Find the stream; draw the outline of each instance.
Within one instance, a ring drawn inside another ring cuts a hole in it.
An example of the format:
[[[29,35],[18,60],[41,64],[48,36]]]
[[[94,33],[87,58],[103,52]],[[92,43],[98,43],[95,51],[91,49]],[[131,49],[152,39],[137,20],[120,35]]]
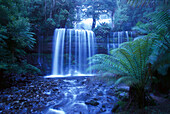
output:
[[[36,80],[32,80],[27,83],[26,83],[21,86],[14,86],[10,88],[4,89],[0,91],[0,113],[23,113],[46,114],[94,114],[98,113],[105,114],[111,114],[113,109],[115,105],[118,101],[118,99],[115,95],[115,91],[112,85],[108,85],[102,81],[97,80],[93,77],[78,77],[70,78],[72,77],[68,78],[56,78],[52,79],[38,78]]]

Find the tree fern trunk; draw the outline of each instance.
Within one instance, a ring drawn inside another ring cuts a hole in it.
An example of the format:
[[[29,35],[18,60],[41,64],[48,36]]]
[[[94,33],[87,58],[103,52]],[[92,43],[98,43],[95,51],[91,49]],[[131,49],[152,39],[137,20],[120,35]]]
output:
[[[129,95],[129,100],[135,103],[136,105],[137,103],[139,108],[143,108],[145,105],[145,92],[144,87],[141,87],[137,88],[139,87],[132,85],[134,86],[130,86]]]

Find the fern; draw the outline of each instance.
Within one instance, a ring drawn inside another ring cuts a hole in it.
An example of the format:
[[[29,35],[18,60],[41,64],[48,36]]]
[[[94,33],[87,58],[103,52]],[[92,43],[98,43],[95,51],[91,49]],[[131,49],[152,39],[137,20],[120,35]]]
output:
[[[133,30],[135,30],[139,32],[140,34],[144,34],[138,37],[139,38],[149,38],[153,39],[154,42],[152,46],[153,51],[149,59],[149,61],[152,65],[152,70],[155,71],[155,70],[162,71],[157,69],[163,68],[169,66],[168,64],[170,64],[170,59],[166,59],[169,57],[170,49],[169,50],[170,42],[170,35],[169,31],[170,21],[169,12],[167,8],[165,7],[164,9],[160,8],[157,8],[157,10],[153,12],[148,14],[146,17],[148,21],[148,23],[145,23],[139,22],[136,27],[133,28]]]
[[[139,80],[135,78],[128,76],[123,76],[125,77],[120,77],[115,83],[115,85],[117,85],[123,82],[124,83],[126,83],[128,85],[135,85],[139,83]]]
[[[159,4],[157,3],[161,4],[165,4],[168,5],[168,0],[127,0],[127,3],[131,5],[136,7],[136,6],[140,7],[138,6],[142,6],[146,4],[148,5],[151,4],[157,4],[155,3]]]
[[[121,83],[119,82],[124,82],[130,85],[137,84],[139,84],[143,86],[147,83],[149,75],[147,68],[148,60],[152,50],[151,45],[152,47],[153,41],[150,39],[145,38],[141,39],[138,39],[134,41],[130,42],[126,42],[120,45],[120,47],[112,50],[111,53],[111,55],[99,54],[92,56],[94,57],[89,58],[92,63],[92,67],[90,69],[97,71],[105,73],[117,74],[122,76],[121,78],[117,80],[116,84]]]

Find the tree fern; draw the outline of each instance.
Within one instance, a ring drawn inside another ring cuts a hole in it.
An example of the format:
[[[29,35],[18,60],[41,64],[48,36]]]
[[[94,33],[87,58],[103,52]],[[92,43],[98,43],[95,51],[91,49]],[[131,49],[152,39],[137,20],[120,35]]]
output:
[[[155,71],[155,70],[162,71],[157,69],[165,67],[170,66],[170,65],[167,64],[170,64],[170,59],[167,59],[168,55],[169,57],[170,49],[169,50],[170,42],[170,38],[169,29],[170,23],[169,18],[170,20],[169,13],[169,12],[167,8],[165,6],[164,10],[163,7],[159,8],[158,7],[156,11],[153,12],[148,14],[146,17],[147,19],[147,23],[141,23],[141,22],[137,24],[137,26],[132,29],[135,30],[139,32],[139,33],[144,35],[138,37],[141,38],[152,38],[154,41],[154,45],[152,45],[153,52],[152,53],[149,59],[149,61],[152,65],[152,70]]]
[[[114,85],[116,85],[123,82],[130,86],[129,96],[135,100],[135,102],[138,102],[140,108],[144,106],[145,96],[145,87],[150,81],[151,77],[150,79],[149,67],[150,68],[148,63],[149,57],[152,52],[152,46],[154,42],[154,40],[147,38],[141,38],[131,42],[126,42],[120,45],[119,48],[114,49],[111,51],[111,55],[98,54],[90,58],[92,63],[92,67],[90,69],[97,71],[101,71],[105,73],[109,73],[114,75],[112,76],[116,76],[113,74],[118,74],[119,76],[115,78],[117,79]]]
[[[136,84],[137,82],[143,85],[145,84],[148,78],[145,78],[149,76],[147,72],[147,67],[149,56],[150,55],[152,51],[151,46],[153,42],[151,39],[138,39],[132,42],[128,42],[121,44],[122,45],[118,48],[114,49],[111,51],[111,55],[100,54],[94,55],[94,56],[90,58],[92,63],[92,67],[91,68],[92,70],[106,72],[114,74],[122,75],[121,79],[119,79],[116,83],[124,81],[128,81],[128,84]],[[129,80],[124,80],[126,79],[130,79],[131,81],[130,83]]]
[[[128,76],[122,76],[124,77],[120,77],[115,83],[115,85],[117,85],[121,83],[126,83],[128,85],[135,85],[139,83],[139,80],[135,78]]]

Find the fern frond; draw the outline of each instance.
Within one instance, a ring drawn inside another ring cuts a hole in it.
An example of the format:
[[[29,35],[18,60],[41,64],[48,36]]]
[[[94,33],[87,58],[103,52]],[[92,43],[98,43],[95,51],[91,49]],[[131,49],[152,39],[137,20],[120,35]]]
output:
[[[163,4],[167,4],[168,6],[168,0],[127,0],[127,3],[131,5],[136,7],[136,6],[140,7],[138,6],[143,6],[144,4],[148,4],[147,5],[153,2],[158,2],[160,5],[160,3]]]
[[[112,56],[107,55],[103,54],[97,54],[93,56],[94,57],[89,58],[92,64],[91,68],[86,69],[89,70],[91,70],[89,69],[100,71],[114,73],[118,74],[116,73],[120,72],[120,74],[125,74],[128,72],[123,68],[125,67],[120,66],[118,60]]]
[[[138,83],[140,81],[135,78],[128,76],[124,76],[122,77],[117,80],[116,79],[115,86],[116,86],[121,83],[125,83],[125,84],[130,86]]]
[[[147,73],[147,66],[149,57],[152,51],[153,40],[148,38],[141,38],[131,42],[126,42],[120,45],[120,47],[112,50],[111,53],[111,55],[99,54],[92,56],[94,57],[89,58],[91,62],[92,66],[91,69],[98,71],[100,73],[107,73],[118,74],[124,76],[126,76],[126,78],[123,78],[123,77],[117,82],[120,82],[124,80],[125,79],[132,79],[126,82],[130,83],[128,84],[133,84],[137,83],[143,85],[148,82],[147,81],[148,77],[144,76],[149,73]]]
[[[168,29],[170,25],[169,22],[170,24],[170,20],[168,19],[170,19],[168,10],[164,10],[162,11],[156,11],[147,15],[147,16],[149,19],[149,20],[153,25],[154,27],[155,25],[155,29],[153,29],[155,33],[165,33]]]

